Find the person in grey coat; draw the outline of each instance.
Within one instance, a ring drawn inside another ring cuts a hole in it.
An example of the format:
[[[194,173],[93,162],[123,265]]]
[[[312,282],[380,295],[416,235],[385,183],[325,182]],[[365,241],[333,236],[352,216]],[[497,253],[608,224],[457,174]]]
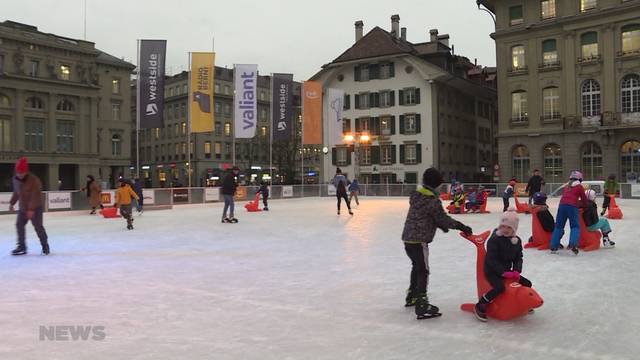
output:
[[[331,183],[335,186],[336,190],[337,204],[337,214],[340,215],[341,201],[343,198],[348,208],[349,214],[354,215],[351,209],[349,200],[347,194],[347,188],[349,184],[348,180],[342,173],[341,169],[337,167],[336,174]]]

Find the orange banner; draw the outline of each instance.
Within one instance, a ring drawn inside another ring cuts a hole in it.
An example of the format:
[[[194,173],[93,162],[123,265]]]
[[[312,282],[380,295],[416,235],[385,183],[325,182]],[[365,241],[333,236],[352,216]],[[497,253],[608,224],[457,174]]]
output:
[[[313,81],[305,81],[303,84],[303,145],[309,145],[322,144],[322,87],[321,83]]]

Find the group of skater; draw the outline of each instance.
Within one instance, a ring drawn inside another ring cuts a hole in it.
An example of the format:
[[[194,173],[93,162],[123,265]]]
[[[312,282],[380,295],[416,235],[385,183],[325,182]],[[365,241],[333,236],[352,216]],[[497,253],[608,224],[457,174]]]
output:
[[[350,215],[354,215],[351,207],[351,201],[355,198],[356,205],[360,205],[358,196],[360,191],[359,184],[357,178],[355,178],[351,181],[348,180],[346,176],[342,172],[342,170],[338,167],[335,175],[331,182],[331,184],[335,187],[336,191],[337,205],[337,215],[340,215],[341,211],[341,203],[343,199]]]
[[[477,213],[481,211],[482,206],[486,203],[489,193],[482,185],[475,187],[470,187],[467,192],[465,192],[461,183],[456,182],[456,183],[452,185],[451,198],[452,200],[450,204],[453,213],[458,214],[462,213],[462,208],[471,213]]]

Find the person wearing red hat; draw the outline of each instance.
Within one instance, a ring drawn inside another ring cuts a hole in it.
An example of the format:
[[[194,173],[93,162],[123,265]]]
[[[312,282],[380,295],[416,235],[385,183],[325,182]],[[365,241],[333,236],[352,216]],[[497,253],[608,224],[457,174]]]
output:
[[[40,179],[35,175],[29,172],[27,157],[22,157],[16,162],[15,169],[15,176],[13,179],[13,194],[10,203],[10,210],[14,211],[15,204],[18,203],[19,207],[16,225],[18,238],[16,249],[12,251],[12,255],[25,255],[27,251],[25,239],[25,227],[28,221],[31,221],[41,243],[43,256],[50,253],[47,234],[43,225],[43,210],[41,201],[42,193],[42,185]]]

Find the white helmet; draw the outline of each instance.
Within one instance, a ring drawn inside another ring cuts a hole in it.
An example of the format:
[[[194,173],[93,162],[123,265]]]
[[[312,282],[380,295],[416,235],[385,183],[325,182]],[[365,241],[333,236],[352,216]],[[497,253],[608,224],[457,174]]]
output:
[[[586,191],[586,194],[589,200],[594,201],[596,198],[596,191],[592,190],[594,189],[590,189]]]

